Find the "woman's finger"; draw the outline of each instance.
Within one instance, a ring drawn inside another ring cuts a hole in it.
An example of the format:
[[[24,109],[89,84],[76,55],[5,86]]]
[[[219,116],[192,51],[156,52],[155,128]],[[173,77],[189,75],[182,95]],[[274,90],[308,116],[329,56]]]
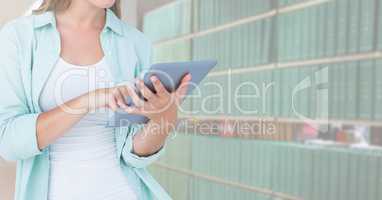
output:
[[[123,110],[130,114],[140,114],[138,115],[142,114],[141,109],[137,107],[133,106],[129,106]]]
[[[180,101],[184,98],[187,93],[190,82],[192,78],[191,74],[187,74],[182,80],[180,85],[176,91],[177,100],[181,100]]]
[[[154,101],[156,97],[156,95],[146,86],[142,80],[138,80],[138,85],[141,93],[143,97],[149,101],[153,100]]]
[[[117,112],[118,107],[117,102],[114,96],[113,95],[109,95],[108,100],[108,104],[107,104],[109,108],[115,112],[116,110]]]
[[[127,106],[125,102],[124,96],[123,96],[121,91],[120,88],[116,88],[113,92],[113,95],[115,98],[118,106],[122,108],[126,108]]]
[[[153,84],[154,87],[158,96],[168,96],[170,95],[166,88],[165,88],[161,82],[156,76],[152,76],[150,79]]]
[[[126,87],[127,86],[122,86],[118,88],[120,89],[120,91],[122,94],[124,98],[125,100],[127,96],[128,98],[129,94],[129,93]]]
[[[133,87],[128,85],[127,87],[126,85],[126,87],[128,91],[129,95],[131,98],[136,108],[137,107],[142,107],[144,105],[144,101],[140,98],[136,92]]]

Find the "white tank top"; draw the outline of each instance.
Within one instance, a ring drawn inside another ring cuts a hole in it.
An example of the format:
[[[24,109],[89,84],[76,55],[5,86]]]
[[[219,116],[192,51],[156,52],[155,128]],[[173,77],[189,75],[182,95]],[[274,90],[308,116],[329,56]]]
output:
[[[51,162],[48,200],[137,200],[136,194],[130,186],[126,177],[121,170],[117,156],[114,135],[114,129],[105,127],[107,116],[108,118],[107,110],[103,109],[88,114],[66,133],[53,144],[50,147],[50,158]],[[67,101],[97,88],[103,88],[112,86],[112,79],[110,71],[105,59],[93,65],[87,66],[78,66],[67,63],[63,59],[59,59],[46,84],[42,92],[39,104],[45,112]]]

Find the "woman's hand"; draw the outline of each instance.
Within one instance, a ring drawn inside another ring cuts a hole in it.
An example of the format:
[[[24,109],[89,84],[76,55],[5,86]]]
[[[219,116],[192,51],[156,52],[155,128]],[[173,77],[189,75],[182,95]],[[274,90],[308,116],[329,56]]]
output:
[[[129,93],[131,98],[135,105],[131,107],[125,107],[124,110],[129,113],[143,115],[149,118],[151,122],[158,124],[163,125],[163,123],[171,125],[175,125],[177,118],[177,114],[178,108],[187,92],[189,83],[192,77],[189,73],[183,78],[179,87],[176,91],[171,93],[167,91],[158,78],[154,76],[150,78],[157,93],[153,93],[149,88],[147,88],[142,80],[138,80],[136,85],[142,95],[147,101],[142,100],[135,91],[131,87],[127,87]]]
[[[89,93],[88,94],[87,96],[89,104],[89,110],[95,110],[101,108],[109,108],[114,111],[115,111],[119,108],[125,109],[129,108],[125,101],[125,97],[130,96],[129,93],[129,88],[132,86],[125,85],[123,86],[119,86],[110,88],[106,88],[98,89]]]

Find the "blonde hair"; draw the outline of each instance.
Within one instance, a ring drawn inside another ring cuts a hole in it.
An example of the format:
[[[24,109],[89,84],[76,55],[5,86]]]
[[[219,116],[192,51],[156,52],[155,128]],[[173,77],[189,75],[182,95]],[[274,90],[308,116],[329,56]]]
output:
[[[34,10],[33,13],[34,14],[41,14],[48,11],[53,11],[64,10],[68,8],[70,6],[71,0],[43,0],[43,2],[38,9]],[[116,0],[115,4],[110,8],[118,18],[121,18],[121,14],[120,1],[122,0]]]

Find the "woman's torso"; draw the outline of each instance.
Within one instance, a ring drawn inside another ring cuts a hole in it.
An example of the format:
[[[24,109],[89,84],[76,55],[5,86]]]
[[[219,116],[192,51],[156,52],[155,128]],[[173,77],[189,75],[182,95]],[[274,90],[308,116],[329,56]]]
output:
[[[5,155],[9,159],[18,161],[16,175],[15,200],[47,200],[48,195],[50,167],[49,148],[40,151],[37,147],[34,130],[37,117],[42,111],[39,104],[40,93],[49,75],[60,57],[60,39],[56,27],[54,13],[47,12],[42,14],[19,18],[3,25],[0,32],[0,39],[1,43],[0,50],[1,75],[0,84],[3,90],[7,92],[6,98],[0,98],[0,122],[9,121],[9,118],[22,115],[17,124],[7,123],[3,133],[9,137],[1,137],[0,148],[0,154]],[[107,62],[111,68],[115,83],[133,80],[135,75],[150,65],[151,49],[151,43],[141,32],[118,19],[111,11],[107,9],[106,25],[101,34],[100,41]],[[145,167],[154,162],[163,153],[164,149],[149,157],[138,157],[131,153],[133,135],[138,131],[140,127],[127,127],[115,128],[115,136],[117,152],[123,172],[136,192],[139,199],[145,200],[152,199],[171,199],[167,193],[147,171]],[[17,144],[11,148],[6,145],[11,143]]]
[[[92,199],[109,200],[129,200],[136,199],[135,194],[129,184],[120,167],[116,151],[116,145],[114,137],[114,129],[105,126],[109,115],[109,109],[101,109],[88,114],[83,118],[62,137],[50,146],[50,163],[49,192],[48,194],[49,200],[65,200],[69,199],[74,200]],[[104,58],[96,64],[89,66],[79,66],[70,64],[62,59],[59,59],[43,89],[39,103],[44,111],[47,111],[87,92],[100,88],[113,86],[111,73],[107,64]],[[75,112],[77,111],[64,108],[68,112]]]

